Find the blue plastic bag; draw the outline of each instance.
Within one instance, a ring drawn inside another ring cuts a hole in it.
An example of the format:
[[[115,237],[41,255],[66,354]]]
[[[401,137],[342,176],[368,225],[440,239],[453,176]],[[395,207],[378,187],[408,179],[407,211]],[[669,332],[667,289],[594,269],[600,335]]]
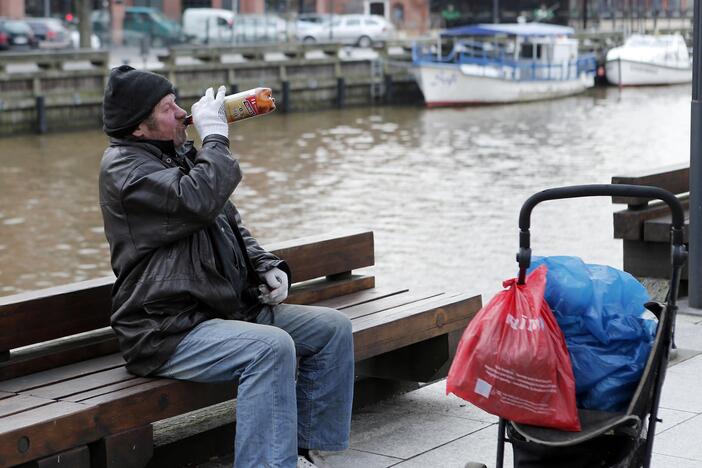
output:
[[[580,258],[567,256],[534,257],[531,270],[545,263],[548,268],[545,296],[564,334],[571,359],[576,385],[577,404],[579,408],[607,411],[625,411],[640,379],[655,337],[657,322],[643,317],[645,311],[644,304],[650,300],[646,289],[630,274],[605,265],[585,264]]]

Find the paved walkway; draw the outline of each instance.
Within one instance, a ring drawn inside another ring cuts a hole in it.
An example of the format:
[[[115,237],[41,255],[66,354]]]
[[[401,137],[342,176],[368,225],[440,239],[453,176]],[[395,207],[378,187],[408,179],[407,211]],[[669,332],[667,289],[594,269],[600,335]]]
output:
[[[489,467],[495,467],[497,418],[452,395],[445,396],[445,381],[441,380],[409,393],[355,412],[352,422],[351,448],[345,452],[328,456],[328,466],[336,468],[383,468],[387,467],[410,468],[463,468],[467,461],[483,462]],[[690,311],[682,300],[681,312],[678,316],[676,338],[678,349],[677,357],[671,362],[664,386],[661,403],[660,416],[663,420],[657,427],[652,466],[658,468],[702,468],[702,316],[699,311]],[[221,468],[231,465],[231,460],[219,460],[203,464],[200,468]],[[511,448],[506,444],[505,466],[512,466]]]

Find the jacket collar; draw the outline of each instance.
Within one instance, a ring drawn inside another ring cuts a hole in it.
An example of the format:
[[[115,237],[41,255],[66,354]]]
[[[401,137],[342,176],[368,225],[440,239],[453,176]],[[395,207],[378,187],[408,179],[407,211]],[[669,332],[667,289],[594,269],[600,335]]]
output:
[[[196,151],[192,140],[188,140],[179,148],[175,148],[172,141],[162,141],[138,139],[131,136],[127,136],[122,138],[110,137],[110,146],[129,146],[139,148],[155,156],[165,163],[170,166],[179,165],[173,159],[174,154],[179,159],[192,159]]]

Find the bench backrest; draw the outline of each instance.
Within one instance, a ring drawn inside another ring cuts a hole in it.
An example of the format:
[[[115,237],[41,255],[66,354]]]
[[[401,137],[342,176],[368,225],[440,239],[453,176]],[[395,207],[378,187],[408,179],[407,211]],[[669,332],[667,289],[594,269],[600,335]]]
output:
[[[0,359],[0,379],[8,378],[117,351],[117,344],[109,325],[111,306],[111,292],[114,276],[3,297],[0,298]],[[288,303],[308,303],[373,287],[373,276],[351,275],[352,270],[372,266],[374,262],[374,244],[372,231],[356,230],[309,237],[265,246],[266,249],[286,260],[292,270],[294,285]]]
[[[616,176],[612,177],[612,184],[628,184],[652,186],[659,187],[669,191],[674,194],[679,195],[689,192],[689,163],[680,163],[682,164],[671,165],[624,176]],[[620,197],[613,197],[613,203],[628,204],[630,209],[639,209],[644,207],[652,200],[642,198]]]

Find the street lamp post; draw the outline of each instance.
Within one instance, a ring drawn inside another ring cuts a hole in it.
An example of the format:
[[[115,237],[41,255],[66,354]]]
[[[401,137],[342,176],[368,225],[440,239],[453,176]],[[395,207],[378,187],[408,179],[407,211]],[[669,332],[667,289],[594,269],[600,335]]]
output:
[[[493,23],[499,23],[499,0],[493,0]]]
[[[702,51],[702,33],[700,29],[702,20],[702,1],[694,1],[693,37],[693,75],[691,113],[691,131],[689,185],[690,190],[688,239],[689,243],[688,278],[688,292],[689,306],[702,309],[702,153],[702,135],[699,131],[702,127],[702,64],[700,55]]]

